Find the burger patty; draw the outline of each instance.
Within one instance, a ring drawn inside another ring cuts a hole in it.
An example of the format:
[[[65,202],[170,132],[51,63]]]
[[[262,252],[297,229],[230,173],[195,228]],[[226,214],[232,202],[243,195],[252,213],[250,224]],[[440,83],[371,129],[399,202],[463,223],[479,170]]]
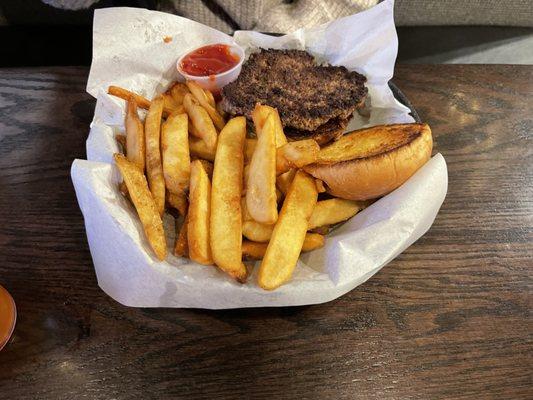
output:
[[[334,118],[341,120],[348,119],[367,94],[367,89],[364,85],[366,78],[357,72],[349,71],[343,66],[319,65],[311,54],[300,50],[282,50],[262,49],[257,53],[253,53],[243,65],[242,70],[237,80],[225,86],[222,91],[222,106],[225,111],[233,115],[245,115],[249,120],[257,102],[277,108],[284,126],[303,131],[313,131]]]
[[[291,141],[307,139],[313,139],[321,146],[322,146],[341,137],[343,134],[349,121],[349,118],[343,119],[336,117],[319,126],[315,131],[300,130],[293,128],[285,128],[284,132],[289,140]]]

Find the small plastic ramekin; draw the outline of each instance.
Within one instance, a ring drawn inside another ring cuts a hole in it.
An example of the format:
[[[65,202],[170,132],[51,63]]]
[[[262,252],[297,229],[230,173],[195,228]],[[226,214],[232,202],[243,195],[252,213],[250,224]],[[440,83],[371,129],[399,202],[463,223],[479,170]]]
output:
[[[0,293],[2,294],[2,298],[0,306],[0,317],[5,319],[0,325],[0,351],[7,344],[13,333],[15,327],[17,316],[16,308],[15,303],[12,297],[6,289],[0,286]]]
[[[194,81],[202,88],[216,93],[220,91],[223,87],[236,79],[240,73],[245,55],[244,50],[236,44],[227,44],[230,48],[231,52],[239,57],[239,61],[235,66],[228,70],[221,73],[210,76],[196,76],[185,73],[181,68],[181,63],[184,57],[202,47],[210,45],[210,44],[204,44],[188,51],[179,58],[176,65],[178,71],[185,79]],[[218,43],[211,43],[214,44]]]

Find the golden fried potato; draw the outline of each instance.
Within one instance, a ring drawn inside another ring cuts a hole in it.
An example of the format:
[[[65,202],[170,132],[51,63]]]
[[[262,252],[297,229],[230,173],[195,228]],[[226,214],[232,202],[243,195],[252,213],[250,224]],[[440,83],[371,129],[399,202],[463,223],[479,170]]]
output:
[[[188,215],[185,215],[183,222],[178,231],[177,223],[176,226],[177,231],[174,249],[174,255],[181,257],[188,257],[188,239],[187,235],[188,227]]]
[[[252,241],[259,242],[267,242],[270,240],[275,225],[273,224],[271,225],[263,224],[253,220],[243,221],[242,232],[243,236]]]
[[[187,196],[184,192],[174,193],[167,191],[166,194],[166,199],[168,206],[169,206],[177,210],[182,216],[186,215],[188,207],[188,203]]]
[[[181,105],[183,104],[183,100],[185,95],[188,93],[190,93],[187,87],[184,83],[178,82],[177,81],[170,89],[170,93],[176,104]]]
[[[194,261],[206,265],[213,264],[210,243],[210,230],[209,226],[211,207],[211,184],[202,164],[198,159],[191,163],[191,170],[189,196],[188,227],[187,230],[189,258]]]
[[[174,99],[171,94],[167,93],[163,93],[162,96],[164,100],[164,109],[167,109],[172,110],[173,113],[176,113],[176,111],[180,112],[182,109],[182,105],[177,103]]]
[[[126,157],[132,162],[139,167],[140,170],[144,172],[146,155],[145,146],[144,128],[137,112],[137,105],[135,97],[131,96],[127,103],[125,122],[126,140]]]
[[[252,241],[259,242],[269,242],[274,226],[260,223],[254,220],[247,210],[246,202],[246,198],[242,196],[241,200],[242,222],[243,220],[242,232],[243,236]]]
[[[139,108],[147,109],[151,106],[151,101],[142,96],[123,88],[116,86],[108,86],[108,94],[121,98],[127,101],[132,97],[134,97]]]
[[[318,193],[322,193],[326,192],[326,189],[324,184],[322,180],[318,179],[315,179],[315,185],[316,183]]]
[[[212,106],[216,108],[216,104],[215,99],[211,91],[204,89],[204,92],[206,96],[208,103]],[[221,115],[223,116],[222,113]],[[217,111],[218,113],[218,110]]]
[[[175,194],[184,193],[187,189],[189,185],[190,171],[190,159],[188,139],[188,118],[186,113],[181,114],[171,114],[162,125],[161,138],[161,147],[163,171],[166,187],[169,191]]]
[[[258,260],[263,258],[269,243],[262,243],[244,240],[242,244],[242,250],[243,258],[251,260]],[[308,252],[324,246],[325,240],[324,236],[319,234],[313,233],[306,233],[304,241],[302,248],[302,252]]]
[[[286,172],[291,168],[301,168],[306,165],[316,162],[320,149],[319,145],[312,138],[304,140],[289,142],[277,149],[276,164],[276,174],[279,175]]]
[[[140,95],[123,88],[116,86],[108,86],[108,94],[121,98],[124,100],[128,101],[130,97],[134,97],[137,103],[138,107],[148,110],[151,105],[151,101]],[[174,112],[184,112],[184,108],[171,109],[173,108],[163,107],[163,115],[167,116]]]
[[[276,177],[276,185],[279,190],[280,190],[285,196],[291,183],[296,173],[296,169],[292,169]]]
[[[258,282],[260,287],[267,290],[273,290],[289,280],[295,267],[303,245],[308,226],[309,219],[316,204],[318,195],[314,179],[300,169],[296,174],[288,190],[277,222],[274,229],[264,257],[259,270]]]
[[[249,173],[246,190],[246,201],[248,211],[255,221],[267,224],[272,224],[276,222],[278,216],[276,192],[276,156],[274,120],[274,114],[270,113],[263,126],[249,166]]]
[[[204,141],[209,149],[216,150],[217,138],[217,132],[212,120],[207,112],[191,94],[186,94],[184,97],[183,104],[190,118],[195,129],[190,132]]]
[[[187,81],[186,84],[188,88],[194,97],[202,107],[206,110],[213,122],[216,128],[219,130],[223,129],[225,125],[225,121],[223,117],[219,114],[215,107],[214,99],[209,91],[202,89],[196,82],[192,81]]]
[[[257,143],[257,139],[255,138],[246,138],[245,140],[244,153],[244,158],[245,164],[249,164],[249,162],[250,162]]]
[[[242,195],[245,196],[247,187],[248,187],[248,183],[250,172],[250,165],[248,164],[247,166],[246,164],[243,170],[243,190]]]
[[[196,138],[200,138],[201,136],[201,134],[193,124],[189,116],[188,128],[190,135],[194,136]]]
[[[202,164],[210,180],[212,179],[213,172],[214,168],[214,163],[204,159],[199,159],[199,160]]]
[[[291,168],[300,168],[316,161],[320,148],[314,139],[308,139],[293,142],[289,142],[282,146],[277,148],[276,155],[276,174],[279,175],[286,172]],[[245,164],[249,163],[251,159],[257,143],[257,139],[253,138],[247,138],[245,145]]]
[[[154,252],[159,260],[164,260],[166,257],[166,241],[161,218],[151,194],[145,177],[137,166],[122,155],[117,153],[114,156],[115,161],[121,173],[127,188],[130,197],[137,211],[148,241]]]
[[[165,179],[164,179],[160,148],[160,131],[163,106],[163,97],[156,97],[152,102],[147,114],[145,121],[146,160],[146,171],[151,193],[156,204],[160,215],[164,213],[165,199]]]
[[[242,242],[242,220],[240,199],[242,190],[243,160],[243,150],[246,133],[246,119],[242,117],[237,117],[230,120],[222,130],[219,135],[213,173],[211,196],[210,241],[213,260],[218,267],[236,279],[242,282],[246,280],[247,271],[242,262],[241,246]]]
[[[346,220],[354,216],[354,215],[365,207],[365,203],[360,201],[345,200],[338,198],[334,198],[332,199],[318,201],[311,215],[308,228],[309,230],[326,225],[332,225]]]
[[[193,137],[189,136],[189,147],[190,155],[198,158],[210,161],[214,161],[215,157],[216,148],[214,149],[209,148],[203,140],[196,138],[198,137]]]
[[[284,145],[288,142],[286,137],[283,131],[283,127],[278,111],[274,108],[257,103],[252,113],[252,117],[254,124],[257,137],[259,137],[264,124],[269,114],[272,113],[274,114],[274,129],[276,140],[276,147],[278,148]]]

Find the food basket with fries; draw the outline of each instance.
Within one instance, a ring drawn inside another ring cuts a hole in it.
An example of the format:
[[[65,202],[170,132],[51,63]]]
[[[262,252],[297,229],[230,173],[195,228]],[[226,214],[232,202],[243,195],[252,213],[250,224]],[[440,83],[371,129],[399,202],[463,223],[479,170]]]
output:
[[[93,60],[87,90],[98,99],[87,143],[87,160],[74,160],[72,174],[100,287],[113,298],[126,305],[140,307],[190,307],[210,309],[313,304],[335,299],[362,283],[428,231],[444,199],[447,188],[446,164],[440,153],[430,158],[431,142],[416,167],[399,185],[375,193],[366,188],[353,199],[334,188],[335,173],[328,172],[328,162],[346,163],[343,151],[360,152],[362,143],[372,148],[376,136],[395,142],[406,140],[431,141],[431,133],[425,124],[414,124],[408,109],[396,100],[387,83],[392,75],[398,44],[392,17],[393,1],[385,1],[368,11],[278,38],[253,32],[237,32],[233,38],[185,18],[144,10],[126,9],[103,9],[95,12]],[[366,142],[355,141],[355,135],[346,135],[328,147],[320,147],[314,139],[287,141],[279,110],[258,101],[248,121],[244,115],[226,115],[215,94],[191,80],[182,80],[176,69],[176,59],[189,50],[210,43],[239,44],[248,54],[258,48],[304,49],[318,58],[365,74],[367,79],[368,97],[363,112],[355,112],[347,130],[365,128]],[[393,134],[380,125],[397,124]]]

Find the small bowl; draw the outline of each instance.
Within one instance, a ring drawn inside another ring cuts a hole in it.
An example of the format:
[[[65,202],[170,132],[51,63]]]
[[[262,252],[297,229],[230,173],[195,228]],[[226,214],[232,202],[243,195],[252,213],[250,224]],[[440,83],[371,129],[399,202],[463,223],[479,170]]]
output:
[[[209,45],[210,44],[204,44],[202,45],[190,50],[183,54],[178,60],[176,65],[179,73],[185,78],[196,82],[202,88],[216,93],[220,91],[224,86],[237,79],[238,75],[240,74],[245,55],[244,50],[236,44],[227,44],[230,48],[232,53],[237,55],[239,57],[239,61],[235,66],[228,70],[221,73],[209,76],[196,76],[188,74],[181,69],[181,62],[184,57],[202,47]]]
[[[7,318],[3,321],[0,321],[0,351],[6,345],[11,337],[15,327],[16,321],[17,316],[15,303],[12,297],[6,289],[0,286],[0,318]]]

